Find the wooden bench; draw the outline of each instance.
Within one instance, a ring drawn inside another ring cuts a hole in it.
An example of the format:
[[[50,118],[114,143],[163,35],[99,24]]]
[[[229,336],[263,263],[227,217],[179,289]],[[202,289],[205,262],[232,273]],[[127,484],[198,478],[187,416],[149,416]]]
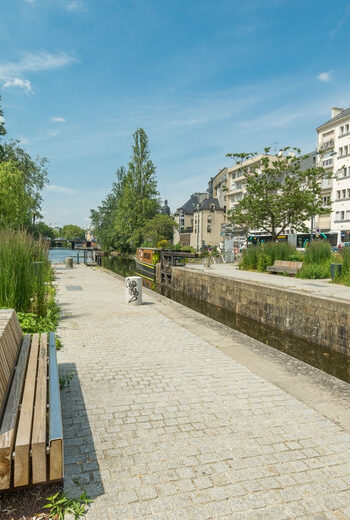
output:
[[[273,273],[281,273],[285,272],[289,274],[295,275],[301,270],[303,266],[303,262],[277,260],[276,260],[275,261],[273,266],[269,266],[267,267],[267,271]]]
[[[55,339],[54,333],[44,334],[23,335],[15,310],[0,310],[0,425],[0,491],[14,488],[63,479],[63,435],[59,383]]]

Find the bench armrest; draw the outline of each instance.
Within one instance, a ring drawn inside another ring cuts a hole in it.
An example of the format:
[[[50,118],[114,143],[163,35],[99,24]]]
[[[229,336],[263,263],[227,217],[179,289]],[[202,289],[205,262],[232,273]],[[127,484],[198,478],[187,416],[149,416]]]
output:
[[[54,471],[55,475],[51,475],[51,479],[62,478],[63,476],[63,433],[62,418],[60,394],[56,349],[55,334],[51,332],[49,335],[49,413],[49,443],[50,449],[55,448],[51,451],[56,451],[56,447],[61,453],[61,457],[57,457],[58,464],[54,464],[55,469]],[[61,475],[59,475],[60,464],[61,466]],[[61,464],[59,463],[59,459],[61,459]],[[50,474],[52,470],[50,466]]]

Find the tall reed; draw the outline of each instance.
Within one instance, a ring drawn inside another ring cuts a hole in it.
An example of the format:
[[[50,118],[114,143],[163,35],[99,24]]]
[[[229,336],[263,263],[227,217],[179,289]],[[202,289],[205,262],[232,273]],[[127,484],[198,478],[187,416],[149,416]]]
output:
[[[342,252],[343,267],[342,270],[343,274],[346,275],[350,274],[350,247],[345,247]]]
[[[50,262],[48,260],[48,249],[46,244],[41,240],[35,240],[31,235],[24,231],[6,230],[0,231],[0,307],[7,308],[13,308],[17,311],[26,312],[34,312],[40,315],[44,316],[46,312],[46,299],[48,287],[46,283],[50,280],[51,274]]]
[[[328,242],[321,240],[312,241],[307,248],[305,254],[305,262],[308,264],[321,264],[326,262],[330,262],[332,255],[330,244]]]

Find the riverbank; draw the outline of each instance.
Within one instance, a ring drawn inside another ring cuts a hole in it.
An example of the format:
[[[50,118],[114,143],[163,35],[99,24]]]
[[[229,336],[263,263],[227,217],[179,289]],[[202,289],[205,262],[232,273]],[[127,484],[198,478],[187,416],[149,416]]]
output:
[[[62,391],[63,420],[66,443],[66,493],[75,494],[84,489],[95,500],[86,518],[136,519],[141,518],[193,519],[206,518],[230,519],[253,518],[295,518],[324,512],[346,518],[350,496],[344,483],[349,477],[348,451],[350,422],[349,386],[337,380],[153,292],[144,289],[144,305],[132,308],[124,303],[124,282],[115,275],[79,265],[72,270],[57,269],[58,296],[64,314],[58,330],[65,348],[58,355],[61,373],[76,372],[69,388]],[[301,400],[295,398],[291,392],[300,391]],[[258,353],[264,347],[267,355]],[[266,369],[266,377],[258,373]]]
[[[314,343],[345,354],[350,355],[350,289],[346,287],[341,287],[319,280],[301,280],[293,278],[237,270],[234,266],[218,264],[207,269],[199,265],[189,265],[184,268],[172,268],[172,288],[177,291],[186,293],[200,300],[269,325],[281,331],[285,331],[292,334],[296,337],[306,339]]]

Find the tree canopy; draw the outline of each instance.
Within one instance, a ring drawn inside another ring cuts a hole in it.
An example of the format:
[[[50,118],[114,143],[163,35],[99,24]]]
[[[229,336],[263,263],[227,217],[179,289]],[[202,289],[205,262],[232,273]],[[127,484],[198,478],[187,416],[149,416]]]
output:
[[[173,231],[178,225],[170,216],[162,214],[157,214],[151,219],[147,221],[143,229],[142,233],[144,238],[144,242],[148,244],[153,247],[156,247],[160,242],[165,241],[171,244],[173,237]]]
[[[154,164],[150,158],[150,153],[147,134],[141,127],[134,132],[133,137],[132,155],[127,170],[123,166],[117,170],[117,180],[113,185],[111,191],[96,210],[91,210],[91,218],[95,234],[102,247],[106,249],[117,249],[123,252],[131,251],[142,244],[144,228],[147,222],[153,218],[160,210],[160,204]]]
[[[3,213],[6,211],[8,217],[0,219],[0,225],[13,228],[20,226],[30,228],[34,216],[40,216],[41,203],[42,199],[41,195],[41,191],[48,181],[47,176],[47,159],[38,157],[34,159],[21,147],[18,140],[1,141],[1,138],[7,134],[3,115],[3,111],[0,104],[0,159],[2,182],[7,188],[6,208],[2,207]],[[15,217],[13,212],[18,205],[21,204],[22,217]],[[16,183],[19,193],[16,193],[16,189],[11,189]],[[12,203],[13,209],[9,209]]]
[[[242,199],[231,212],[230,219],[236,227],[240,227],[249,230],[261,230],[271,235],[274,240],[287,229],[293,229],[297,231],[309,231],[306,223],[313,216],[330,211],[330,207],[324,204],[321,194],[321,180],[330,177],[322,167],[312,167],[302,170],[302,161],[309,156],[302,155],[300,149],[296,148],[285,147],[278,155],[268,155],[271,148],[265,148],[265,154],[261,156],[255,153],[249,154],[241,153],[227,154],[227,156],[235,159],[237,164],[241,164],[246,180],[246,191]],[[245,161],[257,157],[256,161],[252,161],[249,167],[245,166]]]
[[[0,228],[18,228],[29,227],[31,224],[31,215],[35,207],[33,199],[28,193],[26,189],[26,183],[24,174],[12,161],[0,162]]]
[[[61,233],[62,237],[60,238],[66,238],[67,240],[80,239],[84,239],[85,237],[85,230],[77,225],[70,224],[62,227]]]

